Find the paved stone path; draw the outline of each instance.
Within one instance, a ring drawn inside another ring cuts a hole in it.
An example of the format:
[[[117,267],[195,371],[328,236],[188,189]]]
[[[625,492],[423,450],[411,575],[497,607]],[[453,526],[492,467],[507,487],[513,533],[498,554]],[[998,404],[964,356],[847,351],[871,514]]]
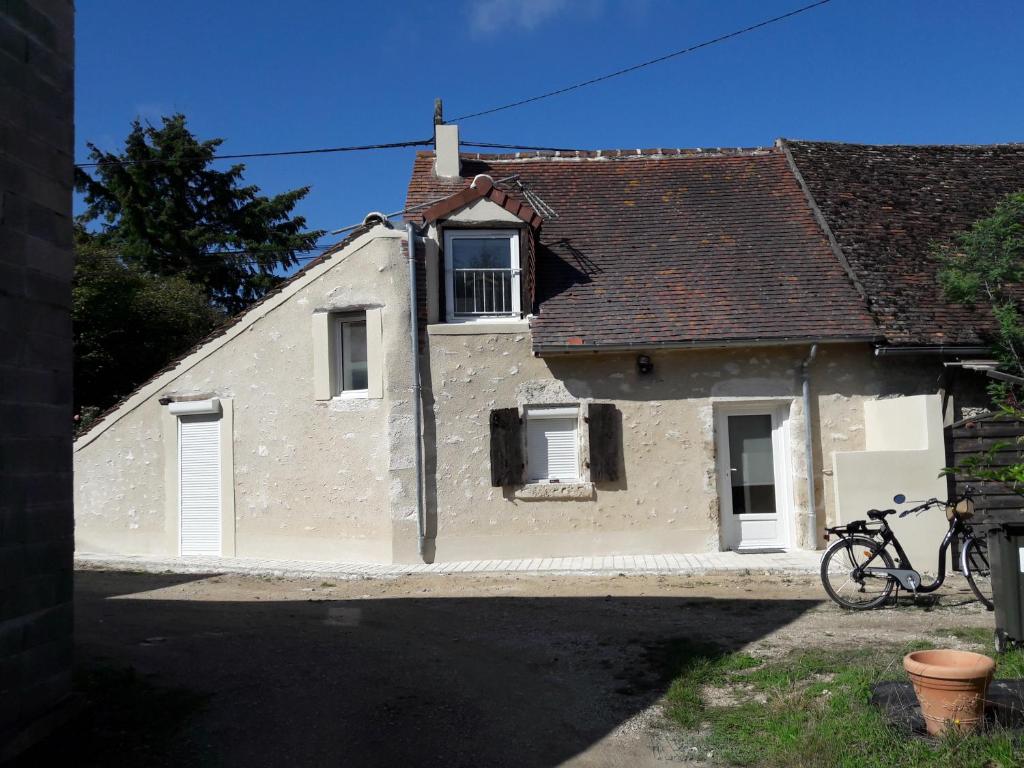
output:
[[[820,552],[801,550],[782,553],[744,554],[729,552],[591,557],[544,558],[513,560],[485,560],[423,564],[370,564],[191,556],[163,558],[75,553],[76,567],[158,573],[235,573],[297,577],[327,577],[342,578],[397,577],[410,574],[482,573],[489,572],[597,574],[611,572],[634,573],[699,574],[736,571],[812,574],[818,572]]]

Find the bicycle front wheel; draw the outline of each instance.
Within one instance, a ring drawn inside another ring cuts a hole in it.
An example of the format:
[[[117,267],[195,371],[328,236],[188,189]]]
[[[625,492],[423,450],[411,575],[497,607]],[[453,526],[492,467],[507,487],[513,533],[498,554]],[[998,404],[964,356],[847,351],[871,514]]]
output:
[[[961,554],[961,567],[971,589],[979,601],[990,611],[994,608],[990,562],[988,554],[987,541],[983,538],[971,538],[966,541]]]
[[[853,573],[877,552],[878,556],[872,563],[873,567],[894,568],[893,561],[889,553],[874,540],[864,537],[850,537],[838,541],[828,549],[822,559],[820,575],[826,592],[832,600],[842,607],[853,610],[863,610],[879,607],[886,601],[894,589],[895,579],[891,576],[877,576],[862,574],[858,579]]]

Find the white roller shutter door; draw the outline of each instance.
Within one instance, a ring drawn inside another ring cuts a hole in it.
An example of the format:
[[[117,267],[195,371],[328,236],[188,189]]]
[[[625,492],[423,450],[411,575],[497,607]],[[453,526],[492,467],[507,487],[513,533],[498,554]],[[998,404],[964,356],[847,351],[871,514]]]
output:
[[[221,555],[221,477],[220,414],[179,417],[179,495],[180,517],[180,551],[182,555]]]
[[[567,482],[579,480],[579,450],[577,428],[578,422],[576,416],[569,418],[527,418],[528,479],[532,481],[543,480],[556,480]]]

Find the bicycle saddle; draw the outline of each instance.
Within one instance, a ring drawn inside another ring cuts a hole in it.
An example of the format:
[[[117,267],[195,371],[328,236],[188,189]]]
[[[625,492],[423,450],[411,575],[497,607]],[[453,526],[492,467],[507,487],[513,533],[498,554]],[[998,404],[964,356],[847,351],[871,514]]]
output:
[[[873,520],[882,520],[888,515],[897,513],[895,509],[882,510],[872,509],[867,512],[868,517]]]

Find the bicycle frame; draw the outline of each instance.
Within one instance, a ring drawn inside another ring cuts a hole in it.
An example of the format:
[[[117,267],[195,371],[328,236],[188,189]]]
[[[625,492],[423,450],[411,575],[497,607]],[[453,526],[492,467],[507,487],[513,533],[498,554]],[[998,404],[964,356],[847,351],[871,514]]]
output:
[[[853,568],[852,577],[857,578],[867,575],[896,578],[899,583],[917,593],[931,593],[943,585],[946,575],[946,554],[953,540],[959,536],[965,537],[970,534],[970,527],[955,513],[950,521],[948,529],[940,544],[938,554],[938,574],[936,579],[927,585],[921,584],[919,574],[915,569],[897,537],[885,519],[879,520],[879,528],[869,528],[864,523],[852,530],[829,529],[842,539],[854,533],[864,533],[871,537],[881,536],[881,544],[865,562]],[[890,543],[893,547],[899,559],[897,568],[870,567],[870,565]]]

